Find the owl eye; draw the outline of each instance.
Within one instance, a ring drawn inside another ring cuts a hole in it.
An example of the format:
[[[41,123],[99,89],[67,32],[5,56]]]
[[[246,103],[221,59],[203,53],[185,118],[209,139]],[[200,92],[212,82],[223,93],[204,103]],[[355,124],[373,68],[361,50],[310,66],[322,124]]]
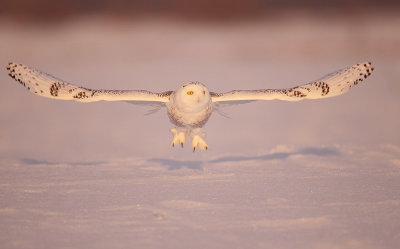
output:
[[[193,95],[195,93],[193,91],[189,91],[188,90],[187,95]]]

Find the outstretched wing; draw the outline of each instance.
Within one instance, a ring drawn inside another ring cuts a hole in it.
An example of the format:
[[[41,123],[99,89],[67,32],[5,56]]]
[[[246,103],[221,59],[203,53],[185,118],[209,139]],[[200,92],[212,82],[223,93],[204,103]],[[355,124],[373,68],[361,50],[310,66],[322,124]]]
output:
[[[48,74],[21,64],[11,63],[8,66],[9,76],[13,78],[26,88],[31,92],[40,96],[50,98],[64,100],[73,100],[83,102],[106,101],[147,101],[164,103],[169,101],[169,97],[172,93],[171,91],[159,93],[155,93],[143,90],[94,90],[74,85],[66,82]]]
[[[296,101],[304,99],[315,99],[331,97],[343,94],[362,81],[370,75],[374,69],[371,65],[370,61],[365,63],[361,63],[338,71],[330,74],[316,81],[303,85],[286,89],[271,89],[249,90],[236,90],[225,93],[211,93],[212,101],[215,102],[233,101],[254,100],[271,100],[278,99],[276,100]]]

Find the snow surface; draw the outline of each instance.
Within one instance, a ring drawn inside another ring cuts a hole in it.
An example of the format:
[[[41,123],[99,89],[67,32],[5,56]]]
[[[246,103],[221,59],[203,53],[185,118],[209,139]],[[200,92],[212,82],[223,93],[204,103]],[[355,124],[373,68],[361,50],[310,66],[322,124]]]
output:
[[[0,104],[0,248],[350,248],[396,248],[400,243],[400,106],[399,63],[400,50],[399,15],[371,15],[354,18],[312,18],[299,15],[291,18],[243,23],[215,24],[186,23],[163,20],[125,21],[111,21],[99,18],[85,19],[53,26],[30,26],[0,21],[1,82]],[[98,103],[86,104],[45,99],[30,94],[7,76],[5,68],[8,61],[23,63],[43,70],[68,81],[92,88],[123,89],[174,90],[186,81],[200,81],[216,92],[236,89],[281,88],[308,82],[343,67],[367,60],[372,61],[376,70],[369,79],[344,96],[329,99],[289,103],[278,101],[251,103],[228,108],[229,119],[214,114],[207,125],[209,151],[201,153],[192,153],[190,148],[172,148],[169,122],[164,110],[149,116],[142,116],[148,109],[123,103]]]

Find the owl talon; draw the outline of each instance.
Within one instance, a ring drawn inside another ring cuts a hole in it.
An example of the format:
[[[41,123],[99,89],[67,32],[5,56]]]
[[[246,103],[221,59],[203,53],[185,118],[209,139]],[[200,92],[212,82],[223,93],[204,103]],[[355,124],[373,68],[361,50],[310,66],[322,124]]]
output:
[[[196,149],[197,148],[201,150],[206,150],[208,149],[208,145],[206,143],[202,138],[198,136],[194,136],[192,139],[192,143],[193,151],[194,153]]]
[[[192,141],[193,152],[195,152],[196,148],[200,149],[201,150],[207,150],[208,148],[208,147],[207,143],[204,141],[205,133],[200,129],[196,130],[193,130],[190,134]]]
[[[173,128],[169,130],[172,133],[173,137],[172,143],[172,147],[176,147],[174,146],[180,144],[183,149],[183,144],[185,143],[186,137],[186,131],[179,131],[175,128]]]

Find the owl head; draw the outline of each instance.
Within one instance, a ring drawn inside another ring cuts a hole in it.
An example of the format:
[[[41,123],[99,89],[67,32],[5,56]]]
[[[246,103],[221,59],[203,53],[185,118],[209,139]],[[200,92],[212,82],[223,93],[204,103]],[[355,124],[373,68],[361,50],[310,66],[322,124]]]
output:
[[[174,101],[178,108],[184,110],[191,111],[195,111],[198,109],[204,109],[204,107],[210,104],[211,100],[210,94],[207,88],[202,84],[198,82],[192,82],[185,84],[181,87],[175,92]]]

